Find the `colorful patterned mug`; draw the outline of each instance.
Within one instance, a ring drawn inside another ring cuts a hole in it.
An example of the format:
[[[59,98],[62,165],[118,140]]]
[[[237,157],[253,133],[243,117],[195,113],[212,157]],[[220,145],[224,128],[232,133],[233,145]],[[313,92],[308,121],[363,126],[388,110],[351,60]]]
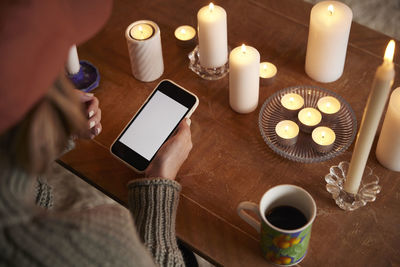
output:
[[[275,264],[286,266],[294,265],[302,261],[306,254],[310,238],[312,224],[316,216],[316,205],[314,200],[310,194],[300,187],[292,185],[278,185],[268,190],[262,197],[259,205],[246,201],[239,204],[237,210],[239,216],[259,232],[261,237],[260,241],[263,254],[266,259]],[[303,225],[295,229],[288,230],[283,227],[277,227],[267,220],[266,214],[278,207],[289,207],[289,211],[297,211],[302,213],[301,216],[305,216]],[[245,210],[250,210],[257,214],[261,221],[261,224],[247,213]]]

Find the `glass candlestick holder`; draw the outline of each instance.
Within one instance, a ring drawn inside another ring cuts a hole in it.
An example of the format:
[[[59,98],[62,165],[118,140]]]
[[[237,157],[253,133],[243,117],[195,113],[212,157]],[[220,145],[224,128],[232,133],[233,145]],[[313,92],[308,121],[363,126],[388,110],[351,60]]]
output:
[[[223,65],[219,67],[211,68],[206,68],[200,65],[199,47],[197,46],[196,46],[193,51],[189,53],[188,57],[190,61],[189,65],[189,69],[190,69],[202,78],[208,80],[217,80],[222,78],[228,74],[229,70],[229,65],[228,61]],[[229,52],[229,48],[228,46],[228,50]]]
[[[325,176],[326,186],[327,191],[332,194],[332,197],[335,201],[338,206],[344,210],[348,211],[352,211],[361,207],[365,206],[368,202],[372,202],[376,200],[377,194],[381,191],[381,187],[379,184],[379,178],[373,173],[372,169],[367,166],[364,171],[361,183],[357,194],[352,194],[344,191],[343,186],[346,180],[349,167],[349,162],[343,161],[336,166],[332,166],[329,173]]]

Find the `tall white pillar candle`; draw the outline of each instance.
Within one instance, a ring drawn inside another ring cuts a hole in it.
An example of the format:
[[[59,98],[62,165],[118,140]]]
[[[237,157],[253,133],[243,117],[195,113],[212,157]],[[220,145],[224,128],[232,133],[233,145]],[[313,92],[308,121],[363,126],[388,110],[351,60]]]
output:
[[[67,57],[66,67],[68,74],[72,74],[71,75],[75,74],[79,72],[80,68],[79,58],[77,53],[77,49],[76,45],[73,45],[70,49],[68,53],[68,59]]]
[[[395,171],[400,172],[400,87],[396,88],[391,95],[389,103],[378,142],[376,152],[376,156],[379,162],[385,167],[391,170]]]
[[[206,68],[214,68],[223,66],[227,62],[228,58],[227,29],[227,15],[225,10],[221,7],[210,3],[210,5],[204,7],[199,10],[197,15],[198,23],[199,54],[200,65]]]
[[[393,58],[395,44],[393,40],[389,42],[386,50],[383,64],[377,69],[367,103],[364,112],[351,160],[345,184],[344,185],[344,190],[349,193],[356,194],[358,190],[366,164],[374,139],[381,117],[393,83],[395,73],[394,69]]]
[[[249,113],[255,110],[258,106],[259,90],[259,76],[260,54],[256,49],[250,46],[246,46],[244,45],[237,47],[231,51],[229,58],[230,65],[229,84],[229,99],[231,108],[239,113]]]
[[[344,4],[336,1],[324,1],[316,4],[311,10],[308,41],[307,47],[305,69],[306,73],[313,79],[320,82],[332,82],[340,78],[343,72],[349,35],[352,19],[352,12],[350,8]]]

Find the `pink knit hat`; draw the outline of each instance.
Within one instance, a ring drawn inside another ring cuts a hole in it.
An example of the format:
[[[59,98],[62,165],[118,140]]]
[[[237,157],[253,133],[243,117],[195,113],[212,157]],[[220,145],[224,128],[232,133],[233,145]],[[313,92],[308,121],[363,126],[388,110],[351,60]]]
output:
[[[1,0],[0,5],[0,133],[16,124],[46,92],[64,67],[69,49],[74,43],[78,44],[85,41],[102,27],[109,16],[112,4],[111,0],[26,0],[22,1],[8,0]]]

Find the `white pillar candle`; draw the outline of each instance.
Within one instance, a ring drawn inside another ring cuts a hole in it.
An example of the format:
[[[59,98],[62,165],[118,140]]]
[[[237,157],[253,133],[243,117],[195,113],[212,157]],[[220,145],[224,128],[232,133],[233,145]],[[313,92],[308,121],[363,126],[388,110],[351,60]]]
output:
[[[66,67],[68,74],[73,75],[73,74],[77,74],[79,72],[80,68],[79,58],[77,53],[77,49],[76,45],[73,45],[70,49],[68,53],[68,59],[67,57]]]
[[[196,30],[192,27],[188,25],[183,25],[181,26],[177,27],[174,33],[175,36],[178,40],[183,41],[188,41],[193,40],[196,35]]]
[[[281,103],[285,111],[288,115],[297,115],[297,113],[304,105],[304,98],[298,94],[294,93],[287,93],[289,94],[285,94],[281,99]]]
[[[396,88],[391,95],[389,103],[387,112],[385,117],[380,135],[377,146],[376,153],[377,158],[380,163],[385,167],[391,170],[395,171],[400,172],[400,87]]]
[[[260,63],[260,73],[261,83],[266,85],[267,84],[271,83],[275,77],[277,73],[277,69],[275,65],[269,62],[264,62]]]
[[[333,130],[332,129],[327,127],[322,126],[315,128],[312,132],[312,138],[314,146],[318,152],[322,153],[326,153],[330,151],[333,147],[334,141],[335,143],[336,136]]]
[[[250,46],[246,46],[244,45],[237,47],[231,51],[229,58],[230,65],[229,82],[229,99],[231,108],[239,113],[249,113],[255,110],[258,106],[259,90],[259,74],[260,54],[256,49]]]
[[[316,4],[311,10],[309,32],[306,56],[305,70],[308,75],[313,79],[320,82],[332,82],[338,79],[342,75],[344,66],[349,35],[352,19],[352,12],[350,8],[344,4],[336,1],[324,1]]]
[[[383,64],[377,69],[367,103],[364,112],[351,160],[345,184],[344,185],[344,190],[349,193],[356,194],[358,190],[374,139],[384,108],[392,86],[395,73],[394,69],[393,58],[395,44],[393,40],[389,42],[386,50]]]
[[[283,145],[288,146],[294,145],[297,142],[297,138],[299,133],[299,129],[298,125],[294,122],[290,120],[283,120],[278,123],[275,128],[275,131],[277,135],[277,139],[279,143]]]
[[[197,15],[198,23],[199,54],[201,66],[207,68],[214,68],[223,66],[227,62],[228,58],[227,29],[227,15],[225,10],[221,7],[210,3],[210,5],[204,7],[199,10]]]
[[[303,108],[298,114],[298,118],[300,123],[300,127],[303,131],[307,133],[311,133],[314,128],[320,123],[322,119],[322,115],[321,114],[317,109],[308,107],[309,108]]]

